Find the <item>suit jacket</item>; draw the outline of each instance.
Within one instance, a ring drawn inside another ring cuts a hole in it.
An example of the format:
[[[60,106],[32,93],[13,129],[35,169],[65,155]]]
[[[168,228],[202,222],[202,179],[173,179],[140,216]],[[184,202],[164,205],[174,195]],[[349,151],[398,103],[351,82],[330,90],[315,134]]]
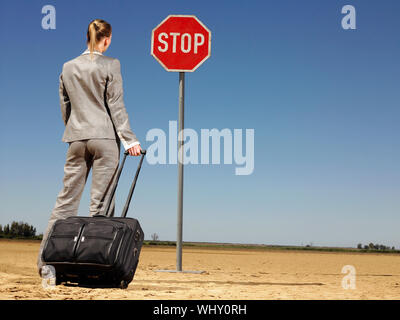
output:
[[[65,63],[60,78],[59,87],[60,101],[62,116],[65,125],[65,129],[62,141],[67,142],[71,142],[77,140],[94,139],[99,138],[120,140],[126,150],[135,145],[140,143],[133,132],[130,127],[128,115],[123,100],[123,86],[120,68],[120,63],[118,59],[105,56],[96,51],[93,54],[93,60],[90,59],[90,52],[87,50],[78,57]]]

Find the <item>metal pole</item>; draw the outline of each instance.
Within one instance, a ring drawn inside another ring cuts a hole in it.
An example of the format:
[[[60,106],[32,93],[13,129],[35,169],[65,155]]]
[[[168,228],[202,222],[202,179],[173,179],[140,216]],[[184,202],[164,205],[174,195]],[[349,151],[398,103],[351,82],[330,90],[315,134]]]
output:
[[[182,271],[182,246],[183,224],[183,171],[184,167],[183,162],[183,157],[184,153],[183,151],[184,139],[183,135],[184,123],[184,105],[185,83],[185,72],[179,72],[179,112],[178,151],[178,192],[177,215],[177,243],[176,247],[177,261],[177,271]]]
[[[184,154],[183,150],[184,140],[183,134],[184,124],[184,106],[185,84],[185,72],[179,72],[179,121],[178,128],[179,126],[178,139],[178,192],[177,215],[177,231],[176,254],[176,270],[155,270],[158,272],[168,272],[187,273],[200,274],[206,271],[182,271],[182,246],[183,224],[183,175],[184,171],[183,158]]]

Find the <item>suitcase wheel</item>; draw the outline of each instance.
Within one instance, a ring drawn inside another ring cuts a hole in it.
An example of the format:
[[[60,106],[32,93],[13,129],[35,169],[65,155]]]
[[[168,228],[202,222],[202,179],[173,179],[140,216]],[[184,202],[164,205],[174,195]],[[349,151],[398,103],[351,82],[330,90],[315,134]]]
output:
[[[128,282],[124,280],[121,280],[120,285],[119,283],[119,288],[124,289],[126,289],[128,286]]]

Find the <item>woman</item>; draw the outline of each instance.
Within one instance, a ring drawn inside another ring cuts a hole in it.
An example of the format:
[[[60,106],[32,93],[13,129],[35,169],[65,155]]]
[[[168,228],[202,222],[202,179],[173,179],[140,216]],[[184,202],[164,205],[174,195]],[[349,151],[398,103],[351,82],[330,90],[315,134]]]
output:
[[[90,169],[93,168],[91,193],[90,216],[102,212],[103,206],[108,200],[111,183],[115,176],[119,163],[120,141],[131,156],[139,156],[141,151],[140,143],[130,128],[129,119],[123,101],[123,88],[119,60],[102,55],[111,44],[112,32],[111,25],[104,20],[96,19],[89,24],[87,34],[87,41],[88,49],[76,58],[65,63],[61,74],[59,91],[62,116],[65,126],[65,130],[62,141],[69,143],[64,170],[63,187],[58,196],[39,250],[38,263],[39,275],[43,265],[41,254],[49,232],[54,222],[58,219],[76,215],[81,197]],[[114,198],[111,207],[112,216],[114,209]]]

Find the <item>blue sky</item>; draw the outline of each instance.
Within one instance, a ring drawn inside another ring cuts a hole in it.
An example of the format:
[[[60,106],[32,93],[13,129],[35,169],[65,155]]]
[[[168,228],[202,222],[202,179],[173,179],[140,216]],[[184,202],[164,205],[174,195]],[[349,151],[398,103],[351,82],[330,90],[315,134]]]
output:
[[[168,122],[178,118],[178,74],[166,72],[150,54],[151,31],[169,14],[194,14],[212,31],[212,55],[200,68],[186,76],[185,126],[199,131],[203,128],[255,129],[255,170],[251,176],[235,176],[235,165],[189,165],[185,167],[184,194],[184,240],[275,244],[349,246],[371,242],[400,247],[400,197],[399,104],[400,2],[396,0],[346,1],[289,0],[255,1],[15,1],[1,2],[2,44],[0,54],[0,147],[0,196],[1,206],[0,225],[21,220],[33,224],[40,233],[44,230],[62,183],[67,144],[60,142],[64,129],[58,101],[58,77],[64,62],[77,56],[84,50],[87,25],[92,19],[103,18],[113,25],[112,45],[105,54],[121,60],[126,105],[134,131],[146,148],[151,142],[145,142],[146,133],[154,127],[168,131]],[[148,239],[154,231],[163,240],[175,240],[176,234],[177,165],[151,165],[145,162],[129,213],[139,219]],[[138,158],[130,158],[120,182],[117,198],[117,213],[122,210]],[[343,30],[341,8],[347,4],[355,5],[357,15],[357,30]],[[56,7],[56,30],[41,29],[42,8],[46,3]],[[91,179],[90,175],[79,208],[79,215],[88,215]]]

